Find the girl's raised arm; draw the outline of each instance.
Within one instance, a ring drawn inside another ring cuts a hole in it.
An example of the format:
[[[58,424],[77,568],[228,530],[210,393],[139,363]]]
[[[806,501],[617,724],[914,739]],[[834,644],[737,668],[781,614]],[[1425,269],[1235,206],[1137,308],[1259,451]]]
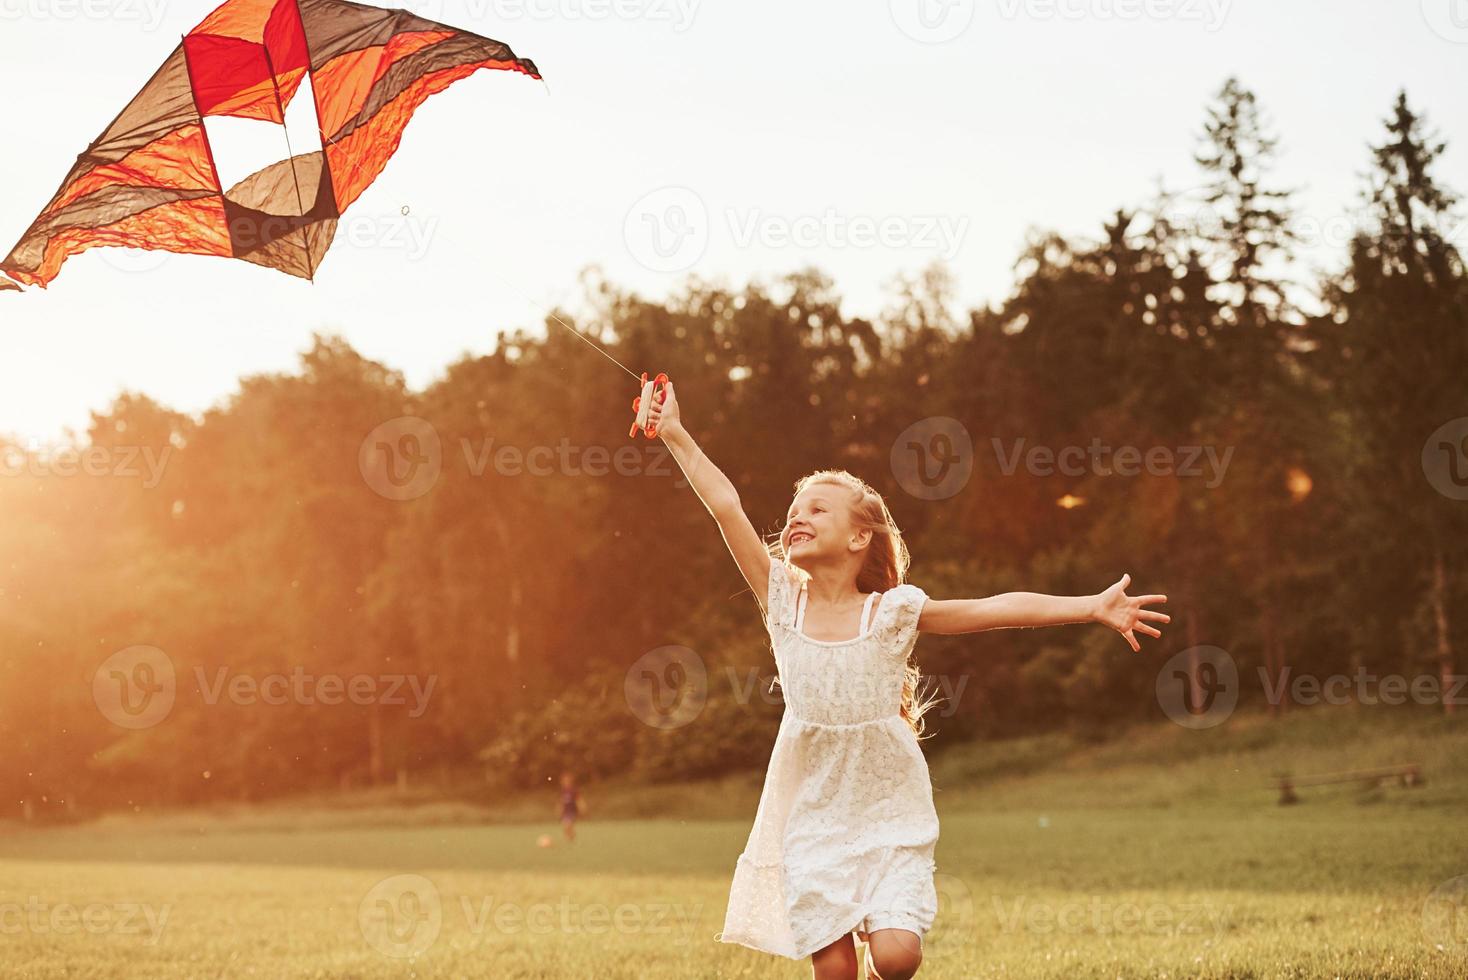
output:
[[[655,403],[648,420],[657,427],[657,434],[669,448],[696,494],[717,522],[726,544],[762,608],[769,584],[771,558],[764,542],[755,530],[742,508],[737,490],[724,473],[712,463],[683,426],[673,385],[669,381],[661,393],[663,401]]]
[[[1161,632],[1147,623],[1170,623],[1170,616],[1144,607],[1149,604],[1167,602],[1165,595],[1128,596],[1125,592],[1131,576],[1125,575],[1103,593],[1091,596],[1063,597],[1024,592],[1008,593],[981,599],[947,600],[928,600],[924,605],[917,625],[919,631],[946,634],[968,633],[1002,628],[1035,627],[1085,622],[1096,622],[1114,629],[1126,639],[1134,651],[1140,650],[1135,631],[1160,639]]]

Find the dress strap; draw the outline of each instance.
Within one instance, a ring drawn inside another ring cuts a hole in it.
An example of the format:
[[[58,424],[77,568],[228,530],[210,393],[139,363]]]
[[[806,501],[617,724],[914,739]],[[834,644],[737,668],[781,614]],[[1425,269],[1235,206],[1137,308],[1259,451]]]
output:
[[[875,592],[869,595],[864,607],[860,623],[859,635],[865,635],[870,627],[873,604],[879,594]]]
[[[807,597],[807,591],[805,583],[802,581],[797,601],[797,610],[794,628],[797,633],[802,631],[803,618],[805,610]]]

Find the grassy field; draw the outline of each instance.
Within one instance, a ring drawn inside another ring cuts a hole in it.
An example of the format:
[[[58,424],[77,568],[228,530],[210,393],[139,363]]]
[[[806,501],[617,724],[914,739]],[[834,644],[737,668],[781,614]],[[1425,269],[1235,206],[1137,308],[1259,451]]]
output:
[[[1208,734],[1160,725],[1096,747],[1058,737],[968,747],[945,753],[933,768],[943,826],[938,852],[941,916],[928,939],[924,978],[1468,977],[1468,878],[1468,796],[1468,724],[1342,709],[1272,724],[1244,716]],[[7,977],[662,978],[791,978],[809,976],[809,966],[718,943],[731,868],[749,830],[758,780],[732,778],[716,787],[600,788],[576,846],[537,847],[537,837],[558,832],[550,820],[524,820],[546,800],[515,800],[493,813],[458,806],[333,808],[320,800],[233,813],[145,815],[44,830],[11,829],[0,835],[0,973]],[[1421,762],[1429,783],[1417,789],[1338,787],[1304,790],[1298,807],[1278,807],[1268,781],[1274,771],[1317,772],[1391,762]]]

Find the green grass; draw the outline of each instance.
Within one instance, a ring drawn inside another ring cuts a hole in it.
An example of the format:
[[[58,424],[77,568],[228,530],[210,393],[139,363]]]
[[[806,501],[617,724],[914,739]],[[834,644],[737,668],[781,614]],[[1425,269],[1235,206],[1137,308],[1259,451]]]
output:
[[[1468,913],[1429,902],[1435,887],[1468,872],[1463,813],[1468,791],[1468,727],[1431,718],[1341,711],[1303,714],[1278,724],[1241,716],[1221,731],[1187,732],[1172,726],[1138,729],[1113,742],[1088,747],[1058,736],[954,749],[934,764],[942,827],[938,858],[941,910],[920,976],[930,978],[1446,978],[1468,976]],[[598,818],[584,823],[576,846],[536,847],[540,833],[558,833],[551,820],[485,823],[546,802],[514,799],[492,813],[448,803],[407,809],[294,804],[241,813],[147,815],[0,835],[0,975],[22,977],[640,978],[809,977],[809,966],[717,943],[732,866],[748,833],[758,781],[732,777],[715,787],[597,788]],[[1268,777],[1282,768],[1304,773],[1408,761],[1422,763],[1429,783],[1419,789],[1332,787],[1305,790],[1297,807],[1277,807]],[[381,898],[422,919],[418,929],[383,935],[372,924]],[[31,918],[29,905],[89,912],[93,925]],[[421,899],[439,898],[438,915],[400,899],[408,884]],[[140,907],[156,916],[121,922],[114,917]],[[1436,913],[1456,910],[1457,933]]]

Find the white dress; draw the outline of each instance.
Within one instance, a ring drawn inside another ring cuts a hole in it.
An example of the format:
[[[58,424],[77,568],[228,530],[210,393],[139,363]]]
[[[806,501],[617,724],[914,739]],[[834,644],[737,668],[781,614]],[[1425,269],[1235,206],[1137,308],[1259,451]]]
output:
[[[736,864],[724,927],[717,939],[795,959],[805,958],[850,932],[899,927],[924,936],[938,913],[933,854],[939,831],[927,765],[915,735],[899,713],[904,669],[917,637],[917,621],[927,594],[905,583],[881,595],[871,626],[849,641],[827,642],[810,639],[800,631],[805,599],[782,561],[772,560],[766,616],[785,704],[751,835]]]

